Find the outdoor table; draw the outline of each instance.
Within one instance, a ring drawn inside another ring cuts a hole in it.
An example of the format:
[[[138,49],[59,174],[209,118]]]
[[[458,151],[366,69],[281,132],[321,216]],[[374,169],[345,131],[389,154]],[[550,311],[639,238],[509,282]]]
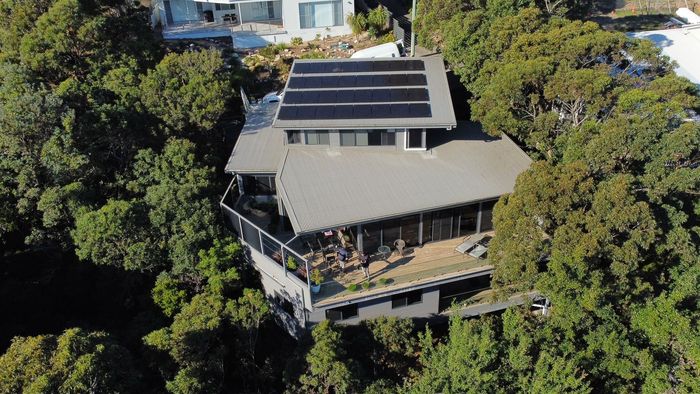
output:
[[[382,245],[378,247],[378,253],[382,255],[382,259],[385,260],[391,255],[391,249],[390,247],[385,245]]]

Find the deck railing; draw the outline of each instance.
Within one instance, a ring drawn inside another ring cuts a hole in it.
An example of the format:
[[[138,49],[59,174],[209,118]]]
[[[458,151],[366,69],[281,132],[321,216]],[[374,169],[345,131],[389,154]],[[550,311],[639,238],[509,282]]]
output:
[[[311,305],[310,286],[310,264],[308,260],[246,218],[234,209],[240,197],[237,183],[235,177],[220,202],[225,217],[232,230],[238,235],[240,240],[250,247],[263,255],[282,269],[286,277],[305,290],[304,295],[307,305]],[[292,259],[297,265],[297,269],[290,269],[288,264]]]

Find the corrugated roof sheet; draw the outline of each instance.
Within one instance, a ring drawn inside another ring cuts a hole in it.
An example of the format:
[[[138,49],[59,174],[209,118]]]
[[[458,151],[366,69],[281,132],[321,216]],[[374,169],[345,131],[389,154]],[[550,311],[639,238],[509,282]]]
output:
[[[440,133],[429,133],[429,138],[442,138],[442,141],[431,141],[435,147],[427,151],[404,151],[399,147],[395,150],[362,148],[314,149],[291,147],[286,152],[276,179],[278,190],[296,233],[304,233],[434,209],[498,197],[513,190],[516,177],[530,166],[531,159],[507,137],[495,138],[486,135],[473,123],[459,123],[456,130]]]
[[[227,164],[224,170],[228,173],[273,173],[277,171],[279,162],[285,150],[284,138],[286,134],[281,130],[270,127],[279,103],[274,103],[264,103],[254,106],[246,116],[246,121]]]

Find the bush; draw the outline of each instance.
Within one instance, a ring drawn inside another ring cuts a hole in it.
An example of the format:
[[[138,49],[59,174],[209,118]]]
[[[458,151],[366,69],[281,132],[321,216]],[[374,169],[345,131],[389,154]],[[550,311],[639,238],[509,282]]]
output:
[[[381,285],[385,285],[389,283],[389,280],[386,278],[381,278],[378,280]]]
[[[293,37],[290,42],[291,42],[292,45],[298,46],[303,44],[303,39],[300,37]]]
[[[321,284],[323,281],[323,277],[319,269],[315,269],[311,271],[311,276],[310,278],[312,283],[317,286]]]
[[[366,290],[370,288],[371,284],[369,281],[366,281],[362,283],[362,288]]]
[[[287,260],[287,269],[291,271],[296,271],[298,268],[299,267],[297,262],[296,260],[293,256],[289,256]]]
[[[354,283],[353,283],[348,286],[347,285],[347,290],[354,292],[358,290],[358,285]]]
[[[360,35],[364,31],[365,31],[368,25],[367,16],[363,13],[359,13],[355,14],[348,14],[346,18],[347,23],[351,28],[354,35]]]
[[[324,59],[329,57],[326,53],[316,50],[313,51],[304,53],[300,57],[300,59]]]
[[[375,38],[377,37],[379,32],[378,31],[374,26],[370,26],[368,29],[368,35],[369,33],[370,37]]]
[[[373,26],[378,32],[382,31],[386,28],[389,15],[389,10],[380,4],[378,7],[370,11],[367,17],[367,22],[370,30]]]

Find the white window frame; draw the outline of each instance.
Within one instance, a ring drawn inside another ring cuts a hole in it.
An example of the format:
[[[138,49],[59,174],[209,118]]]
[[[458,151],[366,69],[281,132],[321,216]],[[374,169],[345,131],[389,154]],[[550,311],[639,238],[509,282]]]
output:
[[[404,149],[408,151],[425,151],[427,148],[427,133],[425,128],[422,129],[422,146],[417,148],[415,148],[409,147],[409,139],[410,129],[406,128],[404,131]]]

